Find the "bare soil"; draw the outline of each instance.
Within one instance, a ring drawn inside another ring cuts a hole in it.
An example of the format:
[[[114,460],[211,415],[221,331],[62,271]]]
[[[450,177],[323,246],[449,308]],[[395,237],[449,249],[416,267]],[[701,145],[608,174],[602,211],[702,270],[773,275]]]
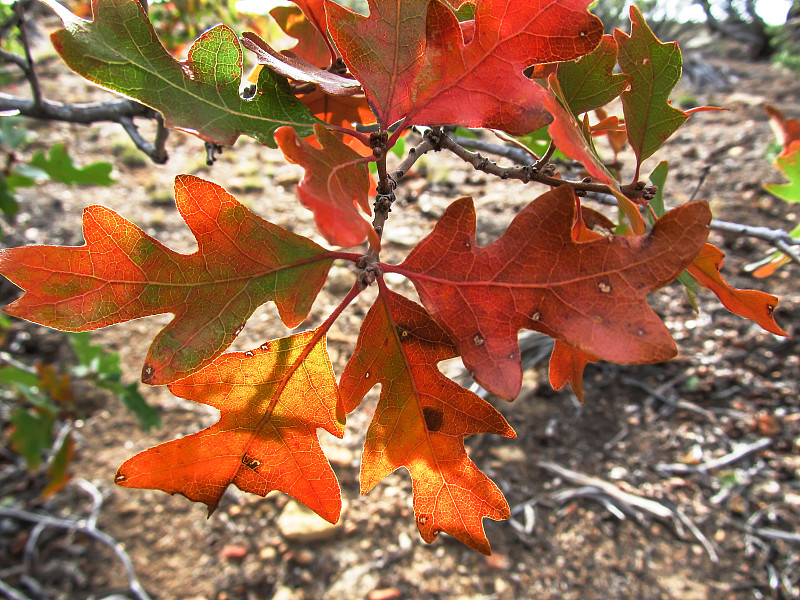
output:
[[[764,242],[712,232],[711,240],[728,255],[724,274],[733,286],[763,289],[781,297],[776,319],[795,339],[777,337],[724,309],[710,293],[700,293],[700,313],[695,315],[682,288],[675,284],[651,295],[651,304],[662,314],[679,344],[680,356],[667,364],[640,366],[592,365],[586,370],[587,401],[581,406],[570,391],[553,392],[547,381],[546,360],[528,369],[522,394],[513,404],[491,399],[518,433],[515,441],[478,435],[466,440],[472,459],[500,486],[515,514],[509,522],[484,522],[495,554],[485,558],[445,535],[429,546],[418,537],[413,519],[410,477],[401,469],[366,496],[359,496],[358,471],[363,436],[375,405],[376,389],[349,419],[346,437],[341,442],[320,431],[347,500],[340,531],[327,540],[302,543],[284,538],[276,524],[289,499],[280,494],[264,499],[230,490],[210,520],[203,506],[158,492],[117,488],[112,481],[117,467],[133,453],[212,424],[217,417],[210,409],[172,397],[165,388],[142,388],[163,417],[164,427],[147,435],[113,397],[89,393],[83,397],[73,472],[103,493],[98,527],[117,540],[132,559],[139,580],[151,597],[165,600],[362,599],[386,589],[387,598],[476,600],[614,598],[680,599],[787,598],[800,594],[800,364],[797,341],[800,307],[797,265],[790,265],[768,280],[754,280],[742,267],[769,252]],[[183,171],[216,181],[269,221],[318,240],[310,214],[298,204],[293,189],[303,170],[285,164],[280,153],[243,139],[209,169],[201,141],[176,132],[169,137],[170,163],[157,168],[138,158],[121,129],[107,123],[89,127],[33,123],[39,148],[65,140],[81,163],[114,158],[116,183],[112,188],[69,188],[53,183],[20,192],[23,212],[2,243],[9,246],[31,243],[81,244],[80,217],[83,207],[97,202],[120,212],[176,251],[191,252],[195,244],[172,203],[172,178]],[[762,104],[769,101],[797,117],[800,88],[796,78],[763,64],[715,61],[739,78],[729,91],[684,90],[699,103],[726,106],[731,111],[696,114],[657,157],[671,162],[667,204],[677,205],[690,197],[706,164],[712,168],[697,197],[709,200],[717,218],[788,229],[798,223],[797,209],[763,192],[762,183],[782,180],[763,157],[772,137]],[[34,524],[0,517],[0,578],[34,598],[87,599],[129,593],[123,567],[109,549],[79,533],[45,530],[32,553],[25,550]],[[520,207],[545,189],[492,180],[446,155],[429,155],[398,191],[399,199],[386,230],[385,262],[399,261],[429,231],[448,202],[465,194],[476,198],[483,244],[498,236]],[[1,506],[72,518],[89,514],[90,496],[74,483],[48,501],[40,500],[41,477],[20,473],[2,480]],[[686,526],[639,511],[626,514],[602,501],[608,498],[541,467],[541,461],[552,462],[680,511],[709,542],[706,548]],[[134,321],[97,332],[93,338],[122,354],[128,382],[137,378],[149,343],[168,315]],[[58,333],[17,321],[4,344],[22,360],[70,360]],[[374,294],[368,291],[336,322],[328,344],[337,373],[343,369]],[[54,61],[46,64],[43,80],[51,97],[69,100],[106,97],[102,92],[85,87]],[[287,333],[270,304],[256,312],[233,348],[243,350]],[[303,328],[320,323],[352,284],[354,274],[338,264]],[[764,448],[708,472],[671,472],[662,465],[698,465],[766,438]],[[0,473],[10,474],[18,460],[6,450],[0,454]],[[0,292],[5,302],[16,297],[16,288],[3,282]],[[395,288],[413,296],[413,288],[404,280],[390,279]]]

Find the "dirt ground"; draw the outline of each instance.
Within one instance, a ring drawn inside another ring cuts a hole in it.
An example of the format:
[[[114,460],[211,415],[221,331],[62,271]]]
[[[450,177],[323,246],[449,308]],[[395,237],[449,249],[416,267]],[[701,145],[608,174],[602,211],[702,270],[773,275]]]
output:
[[[710,239],[728,255],[724,274],[733,286],[761,288],[782,298],[775,318],[795,339],[777,337],[724,309],[710,293],[700,293],[700,313],[695,315],[680,285],[669,286],[649,298],[678,341],[680,356],[667,364],[643,366],[591,365],[586,370],[586,402],[581,406],[569,391],[553,392],[547,381],[545,359],[526,371],[524,391],[514,403],[491,399],[518,433],[515,440],[476,435],[466,441],[471,457],[502,489],[514,513],[509,522],[484,521],[494,554],[485,558],[445,535],[429,546],[417,536],[411,505],[411,482],[406,471],[397,471],[366,496],[359,496],[358,473],[363,437],[377,399],[376,389],[349,419],[347,433],[341,441],[319,431],[341,484],[345,505],[339,527],[319,531],[312,522],[301,536],[295,503],[279,493],[264,499],[231,489],[209,520],[203,506],[159,492],[123,489],[112,482],[118,465],[136,452],[212,424],[216,418],[213,410],[172,397],[165,388],[141,388],[162,415],[164,428],[145,434],[114,398],[93,394],[81,399],[84,417],[78,422],[73,484],[46,502],[38,498],[42,478],[23,473],[7,449],[0,453],[0,506],[74,519],[91,514],[91,495],[76,481],[85,479],[103,495],[97,527],[114,538],[131,558],[138,579],[151,598],[197,600],[494,599],[680,599],[787,598],[800,595],[800,389],[798,266],[790,265],[768,280],[755,280],[742,269],[769,251],[765,243],[741,236],[713,233]],[[208,168],[202,143],[182,133],[170,134],[168,165],[155,167],[136,153],[120,127],[34,124],[37,148],[65,140],[81,162],[114,158],[116,184],[110,188],[70,188],[53,183],[19,192],[23,211],[2,242],[6,247],[30,243],[81,244],[80,217],[83,207],[96,202],[120,212],[176,251],[192,252],[194,242],[172,203],[172,180],[177,173],[192,173],[220,183],[264,218],[323,243],[292,191],[303,170],[284,163],[280,153],[243,139]],[[770,102],[799,118],[800,84],[795,77],[764,64],[712,61],[732,81],[729,90],[685,88],[675,94],[692,103],[730,107],[730,112],[697,113],[656,158],[671,161],[666,200],[672,206],[689,199],[705,166],[711,168],[698,196],[709,200],[717,218],[788,229],[798,222],[798,209],[766,194],[761,184],[782,181],[763,156],[772,136],[762,104]],[[47,528],[32,551],[26,549],[34,524],[0,516],[0,579],[35,598],[87,599],[130,594],[123,565],[108,548],[81,533]],[[521,206],[545,189],[493,180],[446,155],[429,155],[402,185],[385,234],[384,262],[397,262],[428,232],[449,202],[465,194],[476,198],[482,244],[499,235]],[[92,339],[121,353],[128,382],[136,379],[150,341],[169,316],[134,321],[96,332]],[[16,321],[3,349],[16,348],[19,360],[69,359],[57,333]],[[375,292],[367,292],[335,323],[328,342],[334,366],[341,373]],[[69,101],[106,97],[69,76],[56,61],[48,61],[42,78],[49,96]],[[245,350],[286,333],[272,304],[259,308],[232,349]],[[303,328],[320,324],[353,282],[348,265],[337,264]],[[759,449],[711,470],[692,468],[758,442]],[[616,489],[616,504],[595,481],[577,481],[576,474],[597,478]],[[3,304],[16,297],[17,290],[5,281],[0,288]],[[413,295],[409,282],[390,277],[391,286]],[[636,508],[622,492],[644,499]],[[0,423],[3,445],[7,447],[7,423]]]

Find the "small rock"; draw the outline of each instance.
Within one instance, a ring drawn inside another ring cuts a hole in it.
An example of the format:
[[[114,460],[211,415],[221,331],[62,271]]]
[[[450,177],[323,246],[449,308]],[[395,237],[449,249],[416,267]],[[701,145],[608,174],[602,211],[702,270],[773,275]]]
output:
[[[378,589],[371,591],[368,595],[368,600],[402,600],[402,592],[396,588],[384,588],[382,589]]]
[[[421,231],[418,227],[414,228],[406,226],[395,226],[391,225],[386,227],[383,234],[384,241],[394,244],[397,246],[410,248],[416,245],[420,240]]]
[[[301,566],[309,566],[313,563],[314,559],[314,553],[307,549],[303,549],[295,553],[292,558],[293,562]]]
[[[277,555],[277,551],[275,547],[271,546],[266,546],[260,550],[258,555],[260,560],[265,561],[270,561],[275,559]]]
[[[294,591],[290,588],[286,586],[283,586],[277,590],[273,596],[271,600],[293,600],[297,597]]]
[[[500,578],[496,578],[494,581],[494,585],[495,591],[497,595],[501,595],[505,593],[510,587],[508,583],[504,579]]]
[[[356,279],[355,273],[348,268],[336,265],[330,271],[326,283],[327,289],[331,294],[338,295],[347,293],[352,287]]]
[[[359,564],[351,567],[345,571],[339,576],[322,596],[322,600],[353,600],[354,596],[354,590],[359,590],[362,595],[364,592],[360,590],[374,589],[378,585],[379,581],[378,575],[372,565],[368,564]]]
[[[325,520],[309,509],[294,500],[289,500],[277,520],[278,529],[286,540],[306,543],[325,540],[336,536],[342,529],[342,519],[336,524],[332,524]]]

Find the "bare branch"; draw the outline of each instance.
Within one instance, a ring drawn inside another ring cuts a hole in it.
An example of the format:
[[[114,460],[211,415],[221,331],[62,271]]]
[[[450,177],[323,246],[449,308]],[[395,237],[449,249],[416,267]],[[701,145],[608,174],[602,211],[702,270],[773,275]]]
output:
[[[15,2],[13,6],[18,19],[18,29],[25,53],[25,57],[27,65],[25,73],[30,85],[32,93],[34,105],[37,109],[41,107],[43,98],[39,81],[32,56],[28,34],[26,27],[24,9],[21,3]]]
[[[96,102],[69,104],[43,99],[41,106],[37,108],[33,100],[21,98],[0,92],[0,111],[11,111],[16,110],[22,116],[44,120],[59,121],[81,124],[90,124],[103,121],[118,122],[121,117],[152,117],[154,111],[142,105],[128,100],[115,100],[104,102]]]
[[[128,117],[120,117],[119,122],[139,150],[148,155],[155,164],[163,164],[167,162],[168,157],[162,143],[162,147],[158,148],[143,138],[132,118]],[[163,129],[163,125],[160,127]]]
[[[741,459],[752,453],[759,451],[770,446],[773,441],[769,438],[762,438],[751,444],[742,444],[737,446],[733,451],[726,455],[697,465],[675,464],[660,464],[655,467],[657,471],[665,473],[703,473],[728,465]]]

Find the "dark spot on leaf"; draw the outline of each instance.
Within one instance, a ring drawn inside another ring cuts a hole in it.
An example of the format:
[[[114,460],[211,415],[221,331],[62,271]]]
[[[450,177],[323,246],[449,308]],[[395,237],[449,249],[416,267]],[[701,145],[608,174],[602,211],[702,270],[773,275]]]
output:
[[[407,330],[403,328],[398,326],[397,329],[398,336],[401,342],[407,341],[410,336],[410,334]]]
[[[125,481],[126,481],[126,476],[123,474],[118,472],[115,477],[115,483],[119,484]]]
[[[153,367],[146,362],[142,370],[142,376],[141,378],[143,383],[148,383],[154,377],[155,371]]]
[[[260,346],[261,351],[262,350],[269,350],[270,346],[268,342],[265,343]]]
[[[255,354],[251,351],[247,351],[243,354],[248,357],[253,357],[254,355]]]
[[[541,317],[541,312],[537,310],[532,314],[531,319],[534,321],[539,321]]]
[[[424,525],[427,523],[428,519],[429,518],[425,515],[420,515],[417,517],[417,521],[420,525]]]
[[[475,346],[480,346],[484,344],[485,340],[483,336],[478,331],[473,337],[473,341]]]
[[[369,379],[371,377],[371,373],[368,371],[364,374],[365,379]]]
[[[612,291],[612,286],[608,281],[604,280],[599,280],[597,283],[597,287],[600,292],[604,294],[610,294]]]
[[[255,471],[260,465],[261,461],[258,460],[245,454],[242,458],[242,464]]]
[[[423,415],[427,429],[431,432],[437,432],[442,428],[444,416],[443,411],[437,408],[429,406],[425,406],[423,409]]]
[[[768,304],[767,307],[767,312],[769,317],[772,318],[776,306]]]

